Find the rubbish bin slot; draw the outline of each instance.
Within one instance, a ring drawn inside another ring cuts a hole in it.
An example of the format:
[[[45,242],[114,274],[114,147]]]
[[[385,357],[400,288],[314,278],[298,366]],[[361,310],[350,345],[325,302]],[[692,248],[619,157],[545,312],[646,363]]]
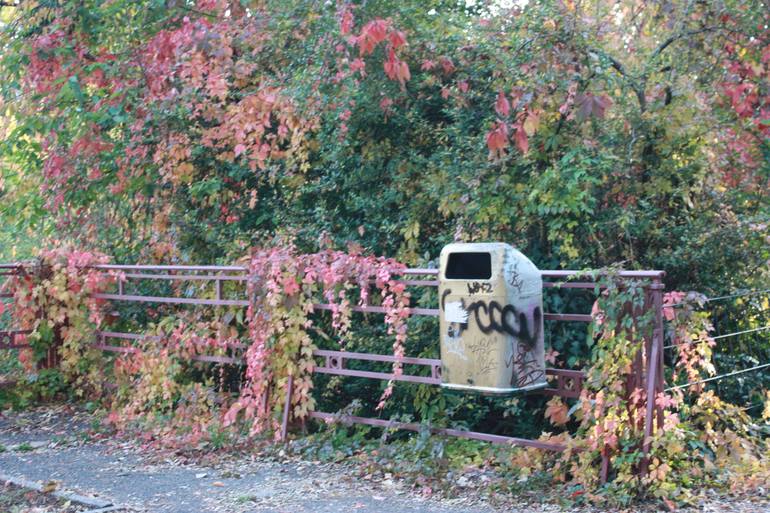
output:
[[[485,280],[490,279],[492,274],[491,263],[491,254],[487,252],[458,252],[449,254],[445,274],[445,279],[457,279],[472,280],[476,279]]]

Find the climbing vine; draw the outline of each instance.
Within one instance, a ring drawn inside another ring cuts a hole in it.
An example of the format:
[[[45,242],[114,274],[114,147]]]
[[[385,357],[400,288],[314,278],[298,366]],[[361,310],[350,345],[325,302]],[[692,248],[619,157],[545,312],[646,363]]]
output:
[[[114,362],[115,393],[108,397],[109,412],[106,423],[119,430],[133,433],[157,445],[179,448],[196,448],[199,444],[209,442],[213,434],[222,432],[219,410],[230,404],[228,389],[223,381],[224,369],[217,372],[204,372],[210,364],[195,359],[200,356],[226,356],[240,345],[237,330],[221,320],[197,321],[189,314],[182,314],[166,317],[148,327],[142,337]]]
[[[564,425],[573,417],[577,424],[575,435],[558,435],[569,447],[553,466],[554,476],[572,485],[577,495],[588,494],[596,500],[611,500],[626,504],[639,497],[653,497],[663,501],[671,509],[694,502],[694,490],[705,483],[743,491],[766,484],[770,475],[767,440],[762,428],[754,423],[741,408],[723,401],[712,391],[704,392],[702,384],[667,389],[653,398],[656,410],[652,437],[645,439],[645,418],[648,399],[640,366],[649,356],[645,342],[651,336],[653,310],[649,308],[648,283],[641,281],[619,280],[609,271],[598,282],[603,291],[594,308],[592,359],[581,397],[571,409],[558,397],[549,401],[546,415],[554,425]],[[711,359],[714,343],[707,314],[695,310],[704,298],[694,293],[672,292],[664,295],[663,315],[667,321],[667,339],[679,358],[667,378],[669,383],[692,383],[715,372]],[[593,495],[592,490],[601,489],[603,476],[608,481],[603,486],[610,493],[603,498]],[[649,451],[646,458],[643,449],[649,443]]]
[[[351,291],[358,289],[357,306],[370,305],[370,287],[380,290],[379,300],[384,310],[389,334],[394,336],[393,351],[395,356],[403,357],[406,338],[409,298],[405,285],[396,278],[405,267],[391,259],[365,256],[357,252],[346,253],[329,250],[311,254],[298,254],[295,247],[289,246],[254,251],[248,261],[249,271],[248,291],[250,302],[247,315],[251,345],[246,352],[246,382],[239,399],[224,416],[226,424],[232,424],[240,414],[251,423],[252,432],[278,427],[278,416],[287,392],[289,377],[293,380],[291,407],[294,418],[303,420],[314,405],[312,395],[313,343],[309,332],[314,323],[308,316],[313,311],[315,299],[320,295],[332,315],[332,325],[344,344],[344,337],[349,332],[352,309]],[[394,389],[391,381],[383,392],[378,408],[382,408]],[[396,376],[401,372],[401,366],[397,361],[393,366]]]
[[[4,286],[13,294],[13,320],[18,329],[31,331],[26,337],[32,349],[21,351],[20,358],[28,372],[34,373],[43,366],[50,366],[60,360],[60,368],[66,380],[70,382],[76,395],[99,394],[104,376],[100,371],[100,353],[90,348],[96,339],[95,332],[105,318],[105,301],[92,296],[102,291],[118,276],[94,270],[91,266],[106,263],[109,257],[98,253],[77,250],[69,246],[61,246],[53,249],[42,251],[37,261],[23,267],[21,274],[11,277]]]
[[[105,368],[106,357],[93,347],[104,321],[106,304],[92,296],[125,277],[92,268],[109,260],[104,255],[60,247],[42,252],[39,260],[6,283],[16,302],[15,319],[20,328],[30,330],[31,351],[20,356],[33,374],[42,356],[56,353],[65,379],[78,396],[104,397],[106,423],[119,430],[138,434],[149,443],[177,447],[209,447],[265,432],[278,433],[287,394],[292,418],[302,422],[315,406],[312,376],[316,336],[331,340],[321,327],[329,325],[343,350],[351,337],[356,307],[373,306],[380,308],[397,357],[404,357],[410,300],[402,275],[406,267],[392,259],[367,255],[357,249],[303,253],[290,243],[254,249],[243,261],[247,268],[245,291],[250,302],[244,316],[225,309],[207,317],[192,310],[161,316],[119,352],[109,372]],[[672,507],[693,502],[695,486],[705,483],[745,492],[770,480],[764,428],[753,423],[745,412],[694,382],[715,372],[711,360],[714,341],[707,316],[698,310],[702,296],[671,291],[662,298],[667,344],[679,357],[666,379],[675,386],[648,399],[642,371],[653,326],[648,281],[620,279],[612,268],[591,274],[602,292],[594,307],[591,356],[582,393],[572,406],[556,396],[546,404],[545,417],[556,426],[570,426],[572,433],[544,433],[542,439],[564,443],[568,450],[553,458],[526,450],[515,453],[514,462],[529,469],[548,469],[557,480],[565,482],[578,494],[625,503],[640,497],[656,497]],[[649,399],[657,410],[652,436],[645,439],[645,420]],[[209,369],[211,363],[243,363],[242,372],[228,373],[225,365]],[[394,390],[392,381],[382,392],[376,409],[382,409]],[[330,312],[327,325],[319,322],[311,313],[320,309]],[[393,373],[402,373],[398,358]],[[602,488],[607,494],[593,496]]]

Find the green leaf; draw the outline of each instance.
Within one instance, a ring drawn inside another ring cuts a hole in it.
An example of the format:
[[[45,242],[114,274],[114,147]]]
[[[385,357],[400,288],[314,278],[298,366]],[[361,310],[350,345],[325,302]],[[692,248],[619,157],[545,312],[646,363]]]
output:
[[[85,101],[85,97],[82,91],[77,75],[73,75],[68,78],[67,84],[75,97],[82,106]]]

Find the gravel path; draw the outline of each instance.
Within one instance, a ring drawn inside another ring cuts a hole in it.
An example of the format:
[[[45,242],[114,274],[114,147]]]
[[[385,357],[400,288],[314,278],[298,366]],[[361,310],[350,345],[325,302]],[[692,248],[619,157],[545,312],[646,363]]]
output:
[[[386,474],[375,479],[358,478],[349,466],[300,460],[276,461],[250,453],[246,455],[225,455],[210,465],[192,465],[182,456],[159,456],[157,452],[142,450],[133,442],[110,439],[92,442],[87,433],[93,421],[87,413],[65,407],[55,407],[20,413],[0,412],[0,474],[42,483],[54,483],[58,490],[106,500],[122,507],[121,512],[144,513],[310,513],[493,513],[499,511],[510,513],[558,512],[563,510],[554,504],[512,505],[516,498],[509,497],[504,508],[496,509],[482,499],[471,489],[462,488],[456,499],[426,498]],[[770,507],[767,496],[736,499],[714,493],[690,511],[709,513],[769,513]],[[654,503],[627,511],[642,512],[661,511]],[[574,513],[595,513],[604,509],[582,507],[570,511]]]
[[[0,443],[5,449],[0,455],[0,473],[42,482],[57,481],[62,489],[109,500],[118,505],[127,506],[127,511],[176,513],[253,512],[297,513],[304,512],[331,513],[347,512],[368,513],[491,513],[496,510],[474,498],[447,500],[426,499],[409,491],[390,479],[371,483],[340,472],[341,466],[300,461],[287,463],[263,461],[253,458],[240,458],[215,467],[180,465],[178,461],[151,462],[131,443],[85,441],[82,431],[90,423],[80,414],[61,412],[0,416]]]

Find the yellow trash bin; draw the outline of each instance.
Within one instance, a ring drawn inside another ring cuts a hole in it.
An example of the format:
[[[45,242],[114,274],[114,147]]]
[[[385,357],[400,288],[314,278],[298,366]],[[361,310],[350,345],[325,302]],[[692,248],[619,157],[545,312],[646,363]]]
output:
[[[506,243],[454,243],[443,248],[440,259],[439,288],[442,377],[442,386],[448,388],[502,394],[545,387],[544,336],[541,274],[535,265],[521,253]]]

